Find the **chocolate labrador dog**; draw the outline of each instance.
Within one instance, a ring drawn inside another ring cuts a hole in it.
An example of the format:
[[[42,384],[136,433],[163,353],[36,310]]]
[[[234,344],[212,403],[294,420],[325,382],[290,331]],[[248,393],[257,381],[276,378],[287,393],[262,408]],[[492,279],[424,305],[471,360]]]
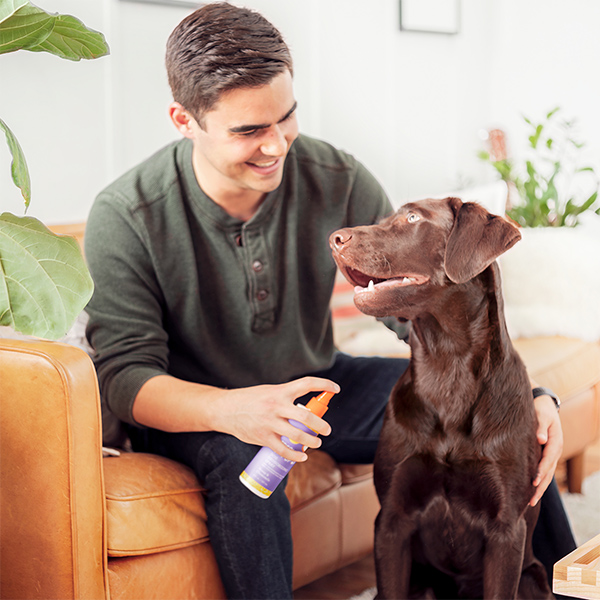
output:
[[[394,316],[411,321],[411,363],[391,393],[375,461],[374,479],[381,506],[375,529],[375,552],[378,595],[382,598],[552,598],[544,567],[533,557],[531,540],[539,509],[529,506],[541,452],[536,436],[537,423],[527,371],[510,342],[504,318],[499,269],[495,259],[521,239],[518,229],[503,218],[490,214],[478,204],[449,198],[405,204],[398,212],[375,225],[337,230],[329,237],[334,259],[346,278],[355,285],[354,303],[364,313],[378,317]]]

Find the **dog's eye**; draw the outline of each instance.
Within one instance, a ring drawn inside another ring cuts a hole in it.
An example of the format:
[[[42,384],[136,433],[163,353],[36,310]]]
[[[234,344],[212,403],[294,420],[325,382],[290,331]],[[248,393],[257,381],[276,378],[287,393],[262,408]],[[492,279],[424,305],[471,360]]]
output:
[[[407,218],[407,222],[410,223],[415,223],[420,220],[420,216],[417,214],[412,212],[408,214]]]

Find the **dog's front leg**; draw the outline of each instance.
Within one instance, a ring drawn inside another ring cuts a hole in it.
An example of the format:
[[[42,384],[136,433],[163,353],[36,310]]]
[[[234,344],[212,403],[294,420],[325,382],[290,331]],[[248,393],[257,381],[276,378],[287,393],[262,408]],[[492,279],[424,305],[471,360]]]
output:
[[[381,509],[377,517],[375,527],[375,558],[377,589],[377,599],[389,599],[408,598],[412,561],[412,556],[410,546],[410,539],[414,529],[404,520],[399,519],[397,514],[391,514]]]
[[[525,521],[521,518],[514,527],[495,531],[490,536],[486,545],[484,557],[484,599],[516,599],[522,570],[527,529]]]

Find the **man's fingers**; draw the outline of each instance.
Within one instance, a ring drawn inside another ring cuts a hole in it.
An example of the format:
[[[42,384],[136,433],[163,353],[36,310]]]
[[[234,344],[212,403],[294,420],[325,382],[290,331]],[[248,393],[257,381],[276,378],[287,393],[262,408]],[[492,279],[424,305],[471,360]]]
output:
[[[543,449],[543,453],[538,468],[538,474],[533,483],[536,488],[534,495],[530,502],[531,506],[535,506],[539,501],[552,480],[560,457],[562,452],[562,430],[557,431],[551,427],[545,431],[538,431],[538,440],[542,444],[544,439],[547,440]]]
[[[318,392],[325,391],[335,393],[340,393],[340,386],[336,383],[328,379],[315,377],[304,377],[293,381],[286,385],[288,385],[291,391],[295,394],[295,399],[311,392]]]
[[[267,446],[279,455],[288,460],[296,462],[302,462],[306,461],[308,457],[304,451],[300,450],[294,450],[286,445],[282,442],[280,437],[275,438],[271,438]]]

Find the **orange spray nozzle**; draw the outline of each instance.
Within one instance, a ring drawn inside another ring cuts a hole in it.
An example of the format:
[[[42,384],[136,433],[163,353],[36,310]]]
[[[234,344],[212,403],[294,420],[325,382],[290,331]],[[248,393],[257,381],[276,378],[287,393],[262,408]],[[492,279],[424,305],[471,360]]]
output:
[[[321,417],[327,412],[330,399],[336,394],[332,392],[322,392],[322,393],[314,397],[306,404],[306,408],[316,415]]]

